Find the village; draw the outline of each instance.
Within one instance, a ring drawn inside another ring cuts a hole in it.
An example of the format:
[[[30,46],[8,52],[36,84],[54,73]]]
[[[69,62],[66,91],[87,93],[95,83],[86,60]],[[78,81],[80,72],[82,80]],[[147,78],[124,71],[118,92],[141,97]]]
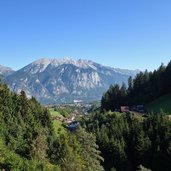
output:
[[[87,118],[89,117],[89,115],[88,111],[92,108],[92,104],[84,104],[81,102],[76,102],[72,104],[67,104],[55,106],[51,106],[51,110],[55,110],[53,111],[59,113],[55,115],[52,115],[52,119],[60,122],[69,130],[73,131],[77,129],[79,127],[80,123],[81,122],[79,122],[82,117]],[[143,105],[137,105],[133,106],[130,106],[132,107],[126,106],[121,106],[120,109],[115,110],[116,112],[127,113],[131,112],[137,115],[141,116],[145,115],[146,110],[145,109]]]
[[[52,115],[52,119],[61,122],[68,130],[72,131],[76,130],[79,127],[80,123],[80,119],[83,117],[88,117],[88,110],[90,110],[92,106],[92,104],[87,103],[83,103],[79,101],[74,101],[74,103],[58,105],[50,106],[47,107],[49,108]]]

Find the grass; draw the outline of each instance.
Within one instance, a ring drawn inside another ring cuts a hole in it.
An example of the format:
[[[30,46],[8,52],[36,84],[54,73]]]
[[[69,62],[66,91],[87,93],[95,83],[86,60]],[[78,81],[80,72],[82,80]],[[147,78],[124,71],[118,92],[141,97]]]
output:
[[[64,127],[63,126],[61,121],[55,119],[54,121],[53,119],[53,124],[56,135],[59,136],[60,134],[64,134],[66,131]],[[63,117],[59,112],[55,111],[54,110],[53,108],[49,108],[50,113],[52,117],[56,116],[60,116],[62,119]]]
[[[55,111],[54,112],[54,108],[49,108],[50,113],[52,117],[55,116],[59,116],[60,114],[59,112]],[[63,115],[61,115],[61,116],[62,116]]]
[[[147,110],[149,111],[147,112],[152,112],[157,113],[155,112],[160,112],[161,109],[165,112],[169,114],[171,114],[171,94],[167,94],[169,95],[165,95],[153,101],[146,106]]]
[[[62,122],[58,120],[53,120],[54,129],[57,136],[61,135],[59,134],[64,134],[66,131],[62,124]]]

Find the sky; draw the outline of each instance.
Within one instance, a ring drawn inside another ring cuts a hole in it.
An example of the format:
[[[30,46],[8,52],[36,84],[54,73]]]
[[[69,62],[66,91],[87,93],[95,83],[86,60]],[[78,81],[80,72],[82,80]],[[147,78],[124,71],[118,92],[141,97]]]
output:
[[[70,57],[74,59],[88,59],[107,66],[118,68],[147,70],[153,70],[158,68],[161,63],[167,64],[171,59],[171,0],[0,0],[0,64],[17,70],[34,61],[42,57],[53,58],[57,58]]]

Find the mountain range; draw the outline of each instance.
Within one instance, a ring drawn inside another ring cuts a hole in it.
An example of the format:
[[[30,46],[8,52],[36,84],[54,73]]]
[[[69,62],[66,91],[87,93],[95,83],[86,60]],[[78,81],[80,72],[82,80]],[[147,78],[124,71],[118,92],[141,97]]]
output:
[[[77,100],[87,102],[93,101],[100,100],[102,95],[109,87],[112,84],[118,83],[120,86],[123,82],[127,84],[127,81],[130,76],[134,77],[140,70],[133,70],[121,69],[109,67],[104,66],[89,60],[74,60],[69,58],[57,59],[53,59],[43,58],[28,65],[17,71],[13,71],[13,70],[7,67],[0,66],[0,72],[4,77],[5,82],[6,82],[11,90],[18,93],[22,90],[24,90],[28,97],[34,96],[40,103],[45,104],[70,103]]]
[[[3,76],[7,76],[13,73],[15,71],[11,69],[11,68],[0,65],[0,75]]]

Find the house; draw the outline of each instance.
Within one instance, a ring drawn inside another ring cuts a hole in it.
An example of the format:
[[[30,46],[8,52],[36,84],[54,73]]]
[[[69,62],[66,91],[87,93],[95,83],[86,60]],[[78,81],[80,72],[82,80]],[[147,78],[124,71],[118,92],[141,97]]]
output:
[[[64,122],[68,124],[73,122],[75,120],[76,114],[70,114],[70,116],[69,117],[64,119]]]
[[[131,111],[129,110],[129,106],[121,106],[121,112],[124,113]]]
[[[77,121],[75,121],[73,122],[68,125],[68,129],[71,130],[76,130],[79,125],[79,122]]]
[[[61,116],[54,116],[53,118],[54,120],[58,120],[62,122],[63,121],[63,117]]]
[[[143,105],[137,105],[136,108],[137,108],[137,112],[141,113],[145,113],[145,109]]]
[[[73,121],[68,118],[66,118],[65,117],[64,122],[68,124],[72,122]]]
[[[130,108],[130,111],[137,111],[137,106],[133,105],[135,106],[131,106]]]

